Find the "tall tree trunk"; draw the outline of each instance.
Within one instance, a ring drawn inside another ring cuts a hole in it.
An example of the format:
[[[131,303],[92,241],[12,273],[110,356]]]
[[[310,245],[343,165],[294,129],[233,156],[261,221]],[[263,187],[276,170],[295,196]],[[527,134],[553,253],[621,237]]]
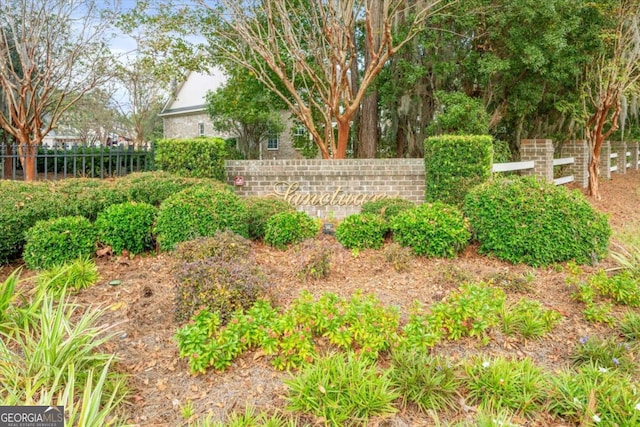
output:
[[[334,155],[333,159],[345,159],[348,145],[349,133],[351,118],[343,118],[345,119],[337,121],[338,131],[337,149]]]
[[[24,177],[26,181],[36,181],[36,163],[37,145],[32,143],[26,144],[19,144],[19,155],[20,159],[23,169],[24,173]]]
[[[602,199],[599,190],[599,166],[600,156],[598,151],[598,155],[592,155],[588,167],[589,174],[588,183],[588,194],[598,200]]]
[[[379,136],[378,123],[379,125],[378,100],[378,88],[372,87],[367,95],[363,99],[362,104],[362,116],[359,143],[358,158],[375,158],[376,154],[377,143]],[[365,69],[369,67],[372,61],[372,53],[379,49],[381,40],[383,16],[382,1],[378,0],[372,0],[368,2],[368,7],[370,15],[370,24],[372,31],[371,37],[365,38]]]

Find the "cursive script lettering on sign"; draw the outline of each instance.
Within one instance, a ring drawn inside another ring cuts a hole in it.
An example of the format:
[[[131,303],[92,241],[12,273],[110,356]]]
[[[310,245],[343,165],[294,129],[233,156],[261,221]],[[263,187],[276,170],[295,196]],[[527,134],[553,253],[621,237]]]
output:
[[[398,197],[399,193],[390,194],[372,193],[346,193],[340,185],[332,192],[308,193],[300,192],[300,187],[299,183],[293,182],[279,182],[274,185],[274,191],[273,195],[282,199],[296,206],[310,205],[315,206],[347,206],[352,205],[359,206],[367,202],[390,198]]]

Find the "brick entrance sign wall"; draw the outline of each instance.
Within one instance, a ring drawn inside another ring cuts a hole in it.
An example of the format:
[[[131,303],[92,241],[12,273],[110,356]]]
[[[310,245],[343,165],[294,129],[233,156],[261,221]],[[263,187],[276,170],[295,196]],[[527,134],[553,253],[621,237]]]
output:
[[[425,182],[424,159],[357,159],[335,160],[308,159],[304,160],[226,161],[227,181],[231,186],[240,181],[242,186],[236,186],[236,193],[242,196],[260,196],[271,195],[287,200],[298,208],[315,217],[325,218],[332,217],[341,219],[350,214],[360,212],[361,205],[367,201],[387,197],[400,197],[418,203],[424,202]]]

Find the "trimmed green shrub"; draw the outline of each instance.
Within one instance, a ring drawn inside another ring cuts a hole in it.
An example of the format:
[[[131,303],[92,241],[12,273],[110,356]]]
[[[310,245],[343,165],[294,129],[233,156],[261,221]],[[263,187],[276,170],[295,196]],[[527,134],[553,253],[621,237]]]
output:
[[[265,225],[268,219],[277,213],[286,212],[292,212],[296,210],[290,203],[284,200],[273,197],[260,197],[254,196],[252,197],[247,197],[243,199],[248,211],[248,216],[249,238],[256,240],[263,240],[265,233]]]
[[[221,190],[230,189],[228,185],[212,179],[204,179],[183,177],[162,171],[155,172],[133,173],[118,179],[116,183],[117,188],[126,195],[128,200],[138,202],[142,202],[150,204],[154,206],[158,206],[167,198],[185,189],[198,184],[206,184]]]
[[[226,324],[235,310],[247,310],[260,298],[267,296],[268,284],[267,278],[257,266],[247,258],[244,263],[237,260],[227,261],[221,258],[208,258],[203,260],[183,264],[178,274],[180,283],[177,288],[175,317],[177,321],[183,321],[189,319],[201,309],[206,309],[212,312],[217,312],[221,321]]]
[[[138,254],[153,248],[153,237],[152,230],[157,213],[157,208],[146,203],[125,202],[127,203],[112,205],[98,215],[95,225],[97,230],[99,243],[100,242],[110,246],[115,254],[121,254],[123,250],[127,250],[132,254]]]
[[[246,207],[238,196],[232,192],[223,190],[207,185],[198,185],[184,190],[166,199],[160,206],[155,228],[154,230],[161,250],[173,250],[175,244],[200,237],[214,236],[215,231],[229,229],[245,238],[248,234],[247,215]]]
[[[462,213],[457,207],[448,205],[440,202],[423,204],[413,209],[402,212],[392,220],[391,225],[394,240],[403,246],[411,247],[416,255],[424,255],[430,257],[455,257],[468,243],[471,236],[467,222]]]
[[[400,213],[404,211],[415,207],[416,205],[412,202],[408,200],[400,198],[386,198],[367,202],[362,205],[361,210],[361,214],[378,214],[388,221]]]
[[[346,217],[337,227],[335,233],[335,237],[342,245],[348,249],[361,249],[368,248],[379,249],[382,245],[387,227],[385,220],[379,215],[368,213],[363,214],[353,214]]]
[[[452,92],[436,91],[436,97],[440,108],[438,110],[433,121],[427,128],[427,133],[432,135],[441,134],[472,135],[484,135],[488,133],[489,129],[489,116],[484,107],[481,100],[469,96],[462,92]]]
[[[282,212],[274,215],[268,219],[265,225],[265,232],[264,241],[269,245],[277,248],[283,250],[289,245],[301,242],[306,239],[315,237],[319,230],[319,224],[305,212],[293,211],[295,212]]]
[[[491,176],[493,152],[492,137],[487,135],[441,135],[427,138],[425,142],[425,165],[426,185],[425,202],[441,201],[450,204],[461,205],[467,192],[474,186],[488,180]]]
[[[194,139],[163,139],[156,142],[155,159],[156,168],[168,172],[188,177],[207,178],[214,178],[220,181],[225,181],[225,170],[224,161],[231,158],[231,153],[227,152],[225,141],[220,138],[196,138]]]
[[[572,260],[580,264],[591,263],[606,255],[611,231],[606,215],[596,212],[579,191],[570,191],[564,187],[545,182],[535,177],[513,177],[505,179],[498,179],[481,185],[470,191],[466,198],[464,211],[469,220],[475,238],[480,244],[479,251],[513,263],[524,263],[534,266],[540,266]]]
[[[111,205],[121,203],[127,201],[127,195],[123,192],[118,190],[112,181],[108,181],[97,179],[75,178],[58,181],[54,184],[53,189],[63,204],[63,211],[59,216],[83,216],[92,221],[96,219],[98,214]]]
[[[23,258],[29,269],[41,269],[48,268],[74,260],[81,257],[89,257],[94,253],[97,234],[94,226],[88,219],[81,216],[67,216],[44,221],[39,221],[26,232],[26,244],[24,249]]]
[[[0,180],[0,263],[6,263],[21,256],[25,241],[25,232],[34,225],[37,221],[59,216],[63,208],[62,200],[51,191],[51,185],[47,183],[29,183],[4,180]]]
[[[212,237],[202,237],[177,244],[174,255],[179,259],[188,262],[192,262],[209,258],[218,258],[225,261],[244,260],[250,255],[251,247],[250,241],[243,237],[229,230],[222,231],[218,229]]]

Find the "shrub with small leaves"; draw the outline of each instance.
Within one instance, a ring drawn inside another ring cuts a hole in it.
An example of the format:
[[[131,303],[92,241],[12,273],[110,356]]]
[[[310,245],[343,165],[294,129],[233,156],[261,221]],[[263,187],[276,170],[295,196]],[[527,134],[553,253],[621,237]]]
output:
[[[80,258],[69,263],[54,266],[49,269],[40,272],[36,278],[38,285],[57,294],[59,294],[68,289],[78,290],[87,288],[97,283],[100,277],[97,267],[94,261],[88,258]]]
[[[603,257],[607,252],[611,230],[606,216],[596,211],[579,191],[572,191],[534,177],[512,177],[504,179],[496,179],[473,188],[466,196],[464,207],[465,214],[468,218],[476,240],[480,243],[479,252],[494,254],[497,258],[514,263],[524,263],[534,266],[539,266],[573,260],[580,264],[592,263]]]
[[[347,249],[361,249],[368,248],[379,249],[382,245],[387,227],[383,218],[377,214],[353,214],[348,216],[342,220],[336,229],[335,234],[336,239]]]
[[[334,354],[319,358],[304,368],[294,377],[286,381],[288,392],[289,410],[312,414],[317,417],[322,417],[329,425],[366,425],[369,419],[374,416],[384,416],[397,412],[392,403],[398,396],[392,389],[391,383],[386,372],[380,372],[373,363],[350,354],[346,357],[342,354]]]
[[[225,191],[215,187],[204,185],[199,185],[184,190],[168,198],[161,204],[154,230],[161,250],[174,250],[175,244],[200,237],[206,237],[214,235],[215,231],[229,229],[242,236],[248,236],[247,215],[246,207],[239,196],[230,191]]]
[[[361,214],[374,214],[382,216],[385,220],[389,221],[403,211],[414,208],[415,204],[408,200],[400,198],[386,198],[364,203],[361,208]]]
[[[267,278],[259,268],[248,260],[244,262],[228,261],[218,258],[209,258],[202,260],[183,264],[178,274],[180,282],[177,288],[175,317],[178,322],[189,318],[200,309],[204,308],[212,312],[217,312],[222,322],[226,323],[234,311],[241,309],[248,309],[258,299],[266,296],[269,288]]]
[[[98,234],[98,240],[102,243],[111,247],[115,254],[121,254],[123,250],[127,250],[132,254],[138,254],[153,248],[153,237],[152,230],[158,210],[154,206],[144,203],[127,202],[120,204],[112,205],[99,214],[95,224]]]
[[[442,356],[434,356],[422,351],[408,351],[397,351],[392,354],[392,362],[390,374],[390,379],[401,397],[404,407],[409,402],[416,404],[421,411],[426,412],[430,410],[439,412],[451,410],[456,406],[457,391],[461,384],[461,377],[451,362]]]
[[[605,271],[601,270],[594,275],[590,276],[588,281],[590,286],[598,291],[600,295],[611,299],[617,303],[633,307],[640,307],[640,281],[638,277],[634,275],[631,270],[624,270],[609,277]]]
[[[177,244],[174,254],[175,257],[183,261],[192,262],[209,258],[215,258],[230,262],[237,260],[243,261],[250,257],[251,249],[251,242],[247,239],[229,230],[222,231],[218,229],[212,237],[202,237]]]
[[[412,249],[404,247],[397,243],[393,242],[386,247],[384,251],[385,260],[392,265],[395,271],[400,272],[408,271],[413,255]]]
[[[306,213],[301,211],[297,212],[282,212],[274,215],[268,219],[265,225],[265,232],[264,241],[269,245],[282,250],[286,249],[289,245],[298,243],[309,238],[315,237],[319,230],[319,224],[310,216]]]
[[[61,217],[45,221],[39,221],[26,232],[26,243],[23,255],[23,259],[29,269],[45,269],[74,260],[81,257],[90,257],[95,251],[97,235],[94,225],[86,218],[79,216],[72,216],[68,217]]]
[[[521,360],[509,359],[499,357],[492,359],[484,360],[480,358],[474,358],[464,364],[466,375],[464,383],[467,389],[470,402],[478,404],[481,408],[490,409],[510,409],[526,414],[540,409],[546,398],[546,391],[549,386],[547,379],[548,375],[543,372],[531,359],[525,358]]]
[[[283,212],[292,212],[296,210],[289,202],[275,197],[260,197],[255,196],[243,198],[243,201],[247,207],[248,215],[247,221],[248,223],[248,238],[255,240],[260,240],[264,239],[266,222],[274,215]]]
[[[431,204],[423,204],[413,209],[407,210],[397,215],[391,222],[394,240],[404,246],[413,248],[415,254],[431,257],[455,257],[468,243],[471,236],[467,223],[459,209],[439,202]]]
[[[308,239],[296,246],[294,262],[296,266],[296,273],[298,277],[304,280],[326,278],[330,272],[332,248],[326,240],[314,239]]]

